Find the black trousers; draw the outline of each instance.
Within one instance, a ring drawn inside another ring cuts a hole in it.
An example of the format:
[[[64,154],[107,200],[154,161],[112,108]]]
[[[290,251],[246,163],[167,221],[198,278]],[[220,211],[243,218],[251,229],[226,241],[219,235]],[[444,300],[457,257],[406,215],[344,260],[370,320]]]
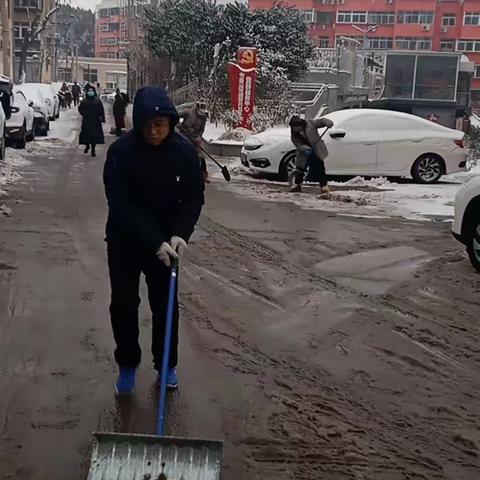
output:
[[[145,275],[148,291],[148,297],[152,315],[152,350],[154,366],[157,370],[161,369],[162,362],[170,276],[170,271],[154,254],[135,252],[135,246],[119,243],[109,242],[107,248],[109,269],[111,285],[111,299],[110,312],[113,331],[116,344],[115,357],[117,364],[121,367],[135,368],[141,363],[141,348],[139,344],[139,330],[138,311],[140,303],[139,288],[141,272]],[[175,304],[169,366],[176,367],[178,360],[178,323],[179,315],[177,289]]]

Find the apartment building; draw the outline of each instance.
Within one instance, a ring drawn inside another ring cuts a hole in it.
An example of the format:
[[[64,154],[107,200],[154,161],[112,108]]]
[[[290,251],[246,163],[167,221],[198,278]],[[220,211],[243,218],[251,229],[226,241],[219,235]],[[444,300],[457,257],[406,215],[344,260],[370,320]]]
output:
[[[8,77],[12,77],[13,69],[13,0],[0,0],[0,73]]]
[[[333,47],[342,42],[352,41],[361,48],[380,50],[395,49],[399,50],[461,52],[465,53],[476,66],[472,89],[473,96],[480,98],[480,0],[288,0],[288,4],[304,11],[305,17],[310,25],[310,35],[316,45],[324,48]],[[274,0],[250,0],[250,9],[271,8]]]
[[[55,51],[55,15],[53,15],[45,28],[40,35],[33,39],[28,47],[25,67],[26,81],[52,81],[54,72],[53,66]],[[13,76],[16,82],[19,80],[19,67],[22,45],[25,35],[31,24],[36,19],[41,20],[53,7],[55,3],[54,0],[13,0],[13,35],[14,67]],[[37,27],[34,23],[33,28]]]

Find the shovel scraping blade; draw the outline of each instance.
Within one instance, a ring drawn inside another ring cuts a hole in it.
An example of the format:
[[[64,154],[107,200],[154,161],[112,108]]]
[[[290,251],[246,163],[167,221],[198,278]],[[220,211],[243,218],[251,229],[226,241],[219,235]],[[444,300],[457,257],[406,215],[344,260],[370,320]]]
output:
[[[106,433],[94,433],[94,444],[90,469],[87,480],[154,480],[166,478],[168,480],[219,480],[220,476],[223,442],[147,435]]]

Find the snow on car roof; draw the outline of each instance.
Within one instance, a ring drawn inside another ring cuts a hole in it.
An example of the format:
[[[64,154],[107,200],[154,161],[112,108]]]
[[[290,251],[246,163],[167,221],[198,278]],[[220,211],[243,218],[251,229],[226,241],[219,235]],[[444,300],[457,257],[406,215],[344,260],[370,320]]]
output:
[[[39,91],[36,84],[29,84],[23,83],[25,84],[18,85],[14,87],[14,91],[19,91],[23,92],[26,97],[31,100],[43,101],[41,100],[43,100]]]

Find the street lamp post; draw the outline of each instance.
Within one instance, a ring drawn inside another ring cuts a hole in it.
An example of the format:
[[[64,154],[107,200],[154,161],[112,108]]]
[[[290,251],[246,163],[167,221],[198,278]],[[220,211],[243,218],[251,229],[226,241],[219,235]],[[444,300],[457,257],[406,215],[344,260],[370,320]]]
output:
[[[362,48],[365,50],[369,49],[368,48],[368,33],[375,31],[378,26],[379,25],[373,25],[366,28],[361,27],[353,24],[352,27],[361,32],[363,36],[363,43]]]

